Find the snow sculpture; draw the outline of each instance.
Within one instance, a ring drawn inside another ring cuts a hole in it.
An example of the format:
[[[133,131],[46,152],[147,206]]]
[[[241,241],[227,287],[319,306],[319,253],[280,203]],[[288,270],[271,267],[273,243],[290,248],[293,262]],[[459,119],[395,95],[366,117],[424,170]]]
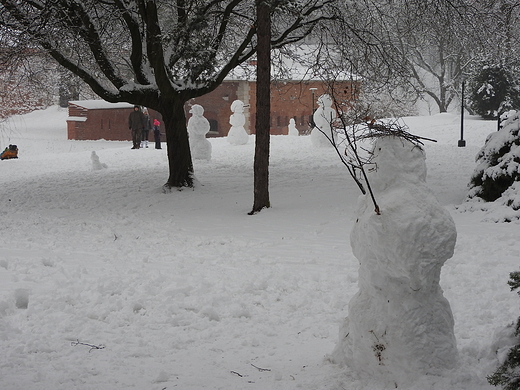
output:
[[[203,116],[204,112],[204,108],[200,105],[196,104],[191,107],[190,112],[193,116],[188,120],[187,129],[189,134],[189,138],[191,154],[194,159],[200,159],[211,160],[212,144],[205,138],[210,129],[209,121]]]
[[[314,126],[311,132],[311,142],[316,147],[324,147],[332,145],[327,138],[322,132],[323,131],[327,136],[331,137],[331,126],[336,118],[336,111],[332,107],[332,99],[327,93],[319,97],[317,101],[319,107],[316,110],[313,115]]]
[[[91,154],[92,170],[101,170],[107,168],[107,165],[103,163],[101,163],[99,157],[94,150]]]
[[[227,138],[230,143],[234,145],[243,145],[248,143],[249,136],[245,130],[244,126],[245,122],[244,109],[244,103],[239,100],[235,100],[231,105],[231,110],[233,113],[230,117],[229,123],[231,124],[231,128],[228,133]]]
[[[288,135],[293,136],[299,136],[299,132],[297,128],[296,127],[294,118],[290,118],[289,122],[288,131]]]
[[[369,180],[382,213],[377,216],[369,195],[361,198],[356,222],[350,237],[353,252],[360,263],[358,284],[359,290],[349,303],[348,316],[340,330],[340,340],[331,357],[334,362],[346,364],[356,370],[385,381],[392,381],[387,385],[401,388],[403,378],[410,378],[422,374],[435,374],[446,368],[452,368],[457,361],[457,349],[454,334],[454,321],[449,303],[444,297],[439,283],[441,268],[445,261],[453,255],[456,238],[456,228],[450,215],[439,203],[426,184],[425,156],[422,150],[408,141],[395,137],[383,137],[376,141],[374,149],[374,162],[377,170],[369,173]]]

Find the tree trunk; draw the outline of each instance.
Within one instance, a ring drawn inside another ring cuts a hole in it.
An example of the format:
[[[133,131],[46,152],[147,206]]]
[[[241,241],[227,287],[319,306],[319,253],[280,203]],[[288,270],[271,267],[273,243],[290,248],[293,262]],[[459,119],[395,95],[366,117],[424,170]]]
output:
[[[270,64],[271,60],[270,51],[270,41],[271,37],[270,30],[271,26],[270,19],[270,9],[269,5],[262,1],[258,0],[257,5],[257,87],[256,97],[257,99],[256,108],[256,132],[254,167],[254,202],[252,210],[249,214],[254,214],[265,208],[270,208],[269,191],[269,170],[270,126]]]
[[[179,188],[186,187],[193,187],[193,167],[188,137],[186,121],[186,115],[184,109],[184,102],[180,99],[175,99],[167,104],[163,104],[163,108],[161,109],[161,113],[165,127],[169,168],[169,177],[167,182],[164,186],[165,190],[169,190],[173,187]]]

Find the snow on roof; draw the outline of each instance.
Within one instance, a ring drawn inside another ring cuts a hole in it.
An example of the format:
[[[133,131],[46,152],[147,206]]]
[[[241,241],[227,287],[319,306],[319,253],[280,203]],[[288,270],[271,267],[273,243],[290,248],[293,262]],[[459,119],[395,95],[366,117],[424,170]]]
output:
[[[275,79],[289,81],[317,81],[330,80],[345,81],[360,80],[359,76],[341,68],[334,63],[338,61],[339,53],[333,47],[329,47],[326,55],[322,52],[323,50],[320,45],[312,44],[303,44],[286,47],[293,54],[289,55],[276,49],[271,51],[272,60],[271,65],[271,74]],[[256,81],[256,56],[249,61],[231,70],[225,80],[228,81],[238,81],[243,80],[252,81]],[[322,60],[318,60],[321,56]]]
[[[70,121],[80,122],[84,122],[89,118],[85,117],[71,116],[70,116],[65,120]]]
[[[128,103],[124,102],[116,103],[111,103],[104,100],[83,100],[81,101],[70,101],[69,103],[88,109],[103,109],[126,108],[131,108],[135,105]]]

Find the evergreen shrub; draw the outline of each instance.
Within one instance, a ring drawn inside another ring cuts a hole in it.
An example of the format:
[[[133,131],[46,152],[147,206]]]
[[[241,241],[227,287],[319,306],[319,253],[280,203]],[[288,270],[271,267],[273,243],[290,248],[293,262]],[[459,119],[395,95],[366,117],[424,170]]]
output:
[[[520,198],[519,193],[515,188],[519,188],[520,176],[520,111],[508,111],[501,116],[501,126],[500,130],[489,135],[486,140],[485,144],[476,156],[477,166],[470,180],[468,198],[480,198],[487,202],[492,202],[507,194],[507,199],[503,199],[506,204],[516,210],[520,209]]]
[[[501,386],[505,390],[520,390],[520,317],[519,317],[516,324],[514,335],[517,338],[518,344],[512,347],[509,351],[504,361],[493,374],[487,377],[489,383],[495,386]],[[512,291],[520,289],[520,272],[510,273],[510,279],[508,283],[510,286]],[[520,291],[516,292],[520,295]]]
[[[470,106],[475,113],[486,119],[497,119],[501,113],[513,109],[520,109],[520,87],[513,74],[512,70],[502,65],[483,65],[470,82],[470,89],[469,100]]]

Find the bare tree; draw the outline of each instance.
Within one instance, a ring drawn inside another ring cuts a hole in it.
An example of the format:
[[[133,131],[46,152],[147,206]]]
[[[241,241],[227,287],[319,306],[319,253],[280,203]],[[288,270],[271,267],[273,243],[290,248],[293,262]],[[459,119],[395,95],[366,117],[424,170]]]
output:
[[[393,0],[389,1],[369,0],[354,0],[345,2],[341,22],[322,30],[326,37],[323,41],[328,45],[333,43],[341,55],[334,60],[336,69],[347,70],[363,79],[364,89],[371,88],[377,94],[383,93],[397,100],[406,100],[412,103],[424,96],[429,96],[436,104],[440,112],[445,112],[458,94],[461,83],[470,71],[471,64],[476,60],[490,31],[481,30],[479,21],[483,20],[482,8],[476,8],[476,2],[465,0]]]
[[[471,64],[476,60],[479,50],[479,43],[476,39],[476,19],[478,19],[478,10],[463,0],[441,2],[424,5],[412,3],[402,7],[405,12],[399,14],[399,22],[394,32],[397,42],[406,65],[409,70],[416,89],[420,94],[429,96],[437,105],[439,112],[447,112],[455,97],[459,95],[461,83],[470,71]]]
[[[0,30],[0,119],[15,114],[21,114],[45,107],[54,103],[57,94],[56,86],[57,65],[36,47],[25,41],[15,40]]]
[[[38,1],[0,0],[0,25],[2,32],[17,40],[24,40],[40,46],[61,65],[85,81],[98,96],[110,102],[127,102],[148,107],[161,113],[165,125],[170,173],[164,189],[193,187],[193,168],[186,126],[185,102],[214,90],[233,69],[253,57],[257,50],[257,25],[254,15],[255,0],[178,0],[174,1],[160,0],[44,0]],[[275,21],[277,27],[272,38],[272,47],[278,47],[303,39],[324,16],[333,2],[325,0],[281,0],[270,3],[273,10],[282,10]]]
[[[495,26],[495,28],[490,36],[492,39],[488,48],[491,49],[495,48],[497,52],[496,57],[501,58],[510,56],[514,58],[518,61],[520,54],[520,42],[517,40],[520,33],[520,3],[515,0],[489,0],[488,7],[490,11],[487,15],[490,22],[489,26]]]

